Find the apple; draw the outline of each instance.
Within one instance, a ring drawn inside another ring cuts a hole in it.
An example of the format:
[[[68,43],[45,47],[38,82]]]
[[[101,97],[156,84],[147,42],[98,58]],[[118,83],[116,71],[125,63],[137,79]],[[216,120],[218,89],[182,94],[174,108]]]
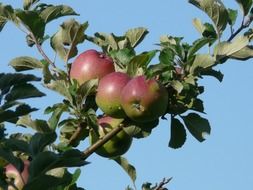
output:
[[[122,155],[128,151],[131,145],[132,141],[132,137],[127,134],[124,130],[122,130],[119,132],[113,137],[103,145],[99,148],[96,151],[97,154],[103,157],[109,158],[116,157]],[[109,132],[114,128],[119,126],[123,121],[125,119],[121,119],[113,118],[109,116],[104,116],[98,119],[99,129],[98,134],[99,132],[99,137],[94,138],[93,136],[91,139],[91,144],[94,144],[98,139],[103,137],[103,136]]]
[[[120,101],[121,92],[124,86],[130,81],[130,77],[126,74],[121,72],[113,72],[103,77],[99,82],[97,90],[96,98],[96,102],[99,108],[107,115],[111,116],[115,118],[123,118],[127,116],[122,108]]]
[[[11,164],[6,165],[5,168],[5,174],[7,178],[7,181],[12,182],[13,182],[13,185],[8,185],[8,190],[19,190],[23,189],[23,186],[27,183],[29,176],[29,171],[28,171],[30,163],[28,160],[25,160],[24,163],[24,167],[22,172],[21,173]]]
[[[148,122],[156,119],[165,114],[167,109],[168,101],[168,93],[165,87],[158,82],[157,80],[153,79],[146,79],[144,75],[135,77],[129,81],[123,89],[121,95],[121,104],[127,116],[131,119],[138,122]]]
[[[89,80],[97,78],[99,79],[108,74],[115,71],[113,60],[105,54],[92,49],[91,49],[82,53],[76,57],[71,66],[70,73],[70,78],[72,79],[76,79],[80,85]]]

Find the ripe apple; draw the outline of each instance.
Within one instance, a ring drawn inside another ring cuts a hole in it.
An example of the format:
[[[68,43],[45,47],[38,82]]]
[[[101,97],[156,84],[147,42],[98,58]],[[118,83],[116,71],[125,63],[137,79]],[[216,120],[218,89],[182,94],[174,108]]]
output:
[[[8,185],[8,190],[19,190],[23,189],[23,186],[27,183],[29,176],[29,170],[28,172],[30,162],[27,160],[25,160],[24,163],[24,167],[22,172],[21,173],[11,164],[6,165],[5,168],[5,172],[7,179],[7,181],[11,182],[12,180],[13,184],[14,185]]]
[[[121,104],[125,112],[129,118],[135,121],[140,122],[146,122],[154,120],[165,114],[167,108],[168,102],[168,93],[165,87],[160,84],[157,80],[153,79],[148,79],[144,76],[137,76],[129,81],[123,89],[121,95]]]
[[[124,86],[130,81],[130,77],[127,74],[119,72],[113,72],[103,77],[100,81],[98,85],[96,97],[96,102],[99,108],[107,115],[111,116],[115,118],[123,118],[127,116],[122,108],[120,101],[120,98],[121,92]]]
[[[113,60],[105,54],[92,49],[84,52],[77,56],[77,57],[73,62],[71,66],[70,73],[70,78],[75,79],[77,80],[80,85],[89,80],[97,78],[99,79],[108,74],[115,71]]]
[[[131,145],[132,141],[132,137],[127,134],[124,130],[122,130],[113,137],[102,146],[96,151],[97,154],[103,157],[110,158],[119,156],[127,152]],[[103,117],[98,119],[99,129],[98,134],[99,132],[99,137],[95,138],[93,136],[91,139],[91,144],[94,144],[98,139],[103,137],[103,136],[109,132],[114,128],[119,126],[123,121],[123,119],[118,119],[107,116],[103,116]]]

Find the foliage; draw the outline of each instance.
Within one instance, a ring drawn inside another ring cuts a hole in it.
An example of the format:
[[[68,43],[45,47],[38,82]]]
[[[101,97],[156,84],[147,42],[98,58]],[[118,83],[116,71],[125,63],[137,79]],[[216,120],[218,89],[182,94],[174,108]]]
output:
[[[122,125],[111,132],[83,151],[78,150],[78,145],[87,140],[91,131],[98,133],[98,107],[95,102],[95,94],[98,83],[98,79],[93,79],[80,85],[69,77],[70,64],[69,59],[79,55],[78,45],[90,41],[113,59],[115,70],[126,73],[132,77],[144,75],[148,78],[155,78],[165,87],[168,93],[168,104],[166,112],[160,119],[170,118],[171,134],[168,145],[172,148],[181,148],[186,141],[188,132],[200,142],[204,141],[206,136],[211,133],[211,126],[205,116],[204,103],[199,97],[204,91],[204,87],[199,85],[199,80],[206,76],[211,76],[222,82],[223,74],[215,68],[218,64],[223,64],[230,59],[245,60],[253,58],[253,49],[250,44],[253,34],[252,29],[242,33],[252,23],[252,0],[236,0],[242,12],[242,23],[237,30],[233,30],[238,16],[237,11],[225,7],[221,0],[189,0],[189,2],[207,14],[211,22],[203,22],[196,17],[193,21],[193,25],[201,35],[191,44],[184,42],[183,38],[166,35],[161,37],[156,49],[138,53],[135,48],[140,45],[148,33],[147,28],[139,27],[127,30],[123,35],[118,36],[113,33],[108,34],[97,32],[93,35],[85,34],[89,22],[80,23],[73,18],[64,21],[54,35],[48,36],[45,32],[49,22],[64,16],[79,16],[72,8],[66,5],[51,5],[42,3],[38,0],[24,0],[23,9],[16,9],[9,5],[0,4],[0,32],[7,22],[12,22],[19,28],[26,32],[27,46],[37,48],[43,59],[26,56],[16,57],[8,64],[15,69],[16,73],[0,73],[0,148],[1,168],[8,163],[12,164],[21,172],[23,167],[22,160],[26,159],[30,160],[29,179],[23,189],[54,189],[77,190],[82,188],[77,187],[76,182],[80,174],[79,168],[73,174],[68,171],[68,167],[79,167],[88,164],[86,160],[89,156],[121,130],[125,131],[134,138],[139,139],[152,135],[152,129],[159,126],[159,119],[147,124],[136,123],[127,118],[123,119]],[[62,101],[45,108],[45,113],[49,116],[48,120],[37,119],[33,120],[30,114],[37,110],[26,103],[26,99],[46,96],[37,86],[38,81],[42,83],[45,88],[56,92],[62,97]],[[124,169],[135,184],[136,176],[135,168],[123,157],[111,158]],[[10,123],[19,126],[33,129],[34,133],[29,135],[21,134],[5,135],[5,128],[9,127]],[[52,50],[60,57],[63,62],[57,63],[46,55],[42,48],[43,43],[50,43]],[[34,69],[42,71],[40,77],[23,73]],[[5,179],[2,169],[0,186],[4,188],[8,185]],[[141,189],[154,189],[150,183],[145,183]],[[223,32],[232,28],[230,37],[226,38]],[[208,47],[209,51],[203,53],[204,47]],[[155,58],[158,58],[158,63],[154,64]],[[158,189],[166,189],[162,187]]]

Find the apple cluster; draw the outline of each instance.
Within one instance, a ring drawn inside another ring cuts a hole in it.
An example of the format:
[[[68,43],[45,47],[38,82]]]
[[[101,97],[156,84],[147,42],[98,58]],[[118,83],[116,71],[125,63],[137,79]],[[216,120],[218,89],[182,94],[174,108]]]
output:
[[[149,79],[144,75],[131,77],[126,73],[116,71],[115,69],[113,60],[105,54],[92,49],[84,52],[77,56],[77,58],[72,63],[70,71],[70,78],[76,80],[80,85],[92,79],[99,79],[95,101],[99,108],[104,112],[105,116],[99,119],[99,126],[102,128],[98,134],[102,136],[113,128],[122,123],[125,118],[127,118],[134,122],[143,123],[151,122],[158,119],[160,116],[164,115],[167,109],[168,99],[168,93],[166,88],[155,79]],[[105,157],[114,157],[125,153],[129,149],[132,139],[123,131],[107,143],[97,151],[98,154]],[[119,142],[119,139],[123,139],[123,143]],[[122,148],[122,144],[124,144],[124,148]],[[116,147],[120,145],[121,147]]]

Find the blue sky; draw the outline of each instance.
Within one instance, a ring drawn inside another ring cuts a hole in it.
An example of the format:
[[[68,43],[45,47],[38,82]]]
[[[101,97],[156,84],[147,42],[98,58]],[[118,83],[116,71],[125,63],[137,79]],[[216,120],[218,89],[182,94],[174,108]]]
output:
[[[204,78],[199,82],[205,86],[205,93],[201,96],[205,103],[206,118],[208,118],[212,128],[211,134],[205,142],[199,143],[189,134],[185,145],[180,149],[174,150],[167,147],[170,134],[169,121],[163,121],[154,131],[150,137],[134,142],[130,150],[125,156],[137,168],[137,186],[139,190],[142,183],[148,181],[153,183],[158,182],[164,177],[174,177],[168,186],[170,190],[181,190],[185,189],[192,190],[236,190],[240,189],[249,190],[253,189],[253,168],[252,164],[253,156],[252,141],[253,128],[252,124],[253,88],[252,60],[243,62],[237,61],[230,61],[218,67],[224,74],[224,81],[220,83],[212,78]],[[186,1],[172,0],[144,1],[129,0],[120,2],[115,0],[100,1],[62,0],[47,1],[41,2],[70,5],[82,16],[75,18],[81,22],[89,21],[90,26],[86,32],[91,35],[96,31],[103,32],[112,32],[119,35],[124,33],[127,29],[142,26],[147,28],[150,32],[142,45],[137,49],[139,52],[155,48],[154,44],[158,42],[161,35],[166,34],[177,36],[184,36],[185,41],[190,42],[199,37],[197,32],[192,25],[192,19],[198,17],[205,21],[209,21],[205,15]],[[82,175],[78,183],[88,190],[98,190],[102,189],[121,190],[131,183],[127,175],[112,161],[93,155],[89,159],[92,163],[82,169]],[[16,56],[27,55],[41,58],[35,49],[26,47],[24,35],[9,23],[0,36],[0,42],[1,72],[8,72],[13,70],[6,66],[10,60]],[[49,100],[53,105],[57,100],[56,94],[50,93],[48,97],[36,101],[36,106],[43,108]],[[47,33],[52,34],[58,29],[58,25],[65,19],[51,23]],[[1,2],[18,7],[22,6],[22,1],[12,1],[2,0]],[[80,51],[95,47],[88,43],[79,46]],[[230,7],[237,8],[233,0],[225,0],[225,4]],[[45,46],[48,56],[53,57],[52,51]]]

